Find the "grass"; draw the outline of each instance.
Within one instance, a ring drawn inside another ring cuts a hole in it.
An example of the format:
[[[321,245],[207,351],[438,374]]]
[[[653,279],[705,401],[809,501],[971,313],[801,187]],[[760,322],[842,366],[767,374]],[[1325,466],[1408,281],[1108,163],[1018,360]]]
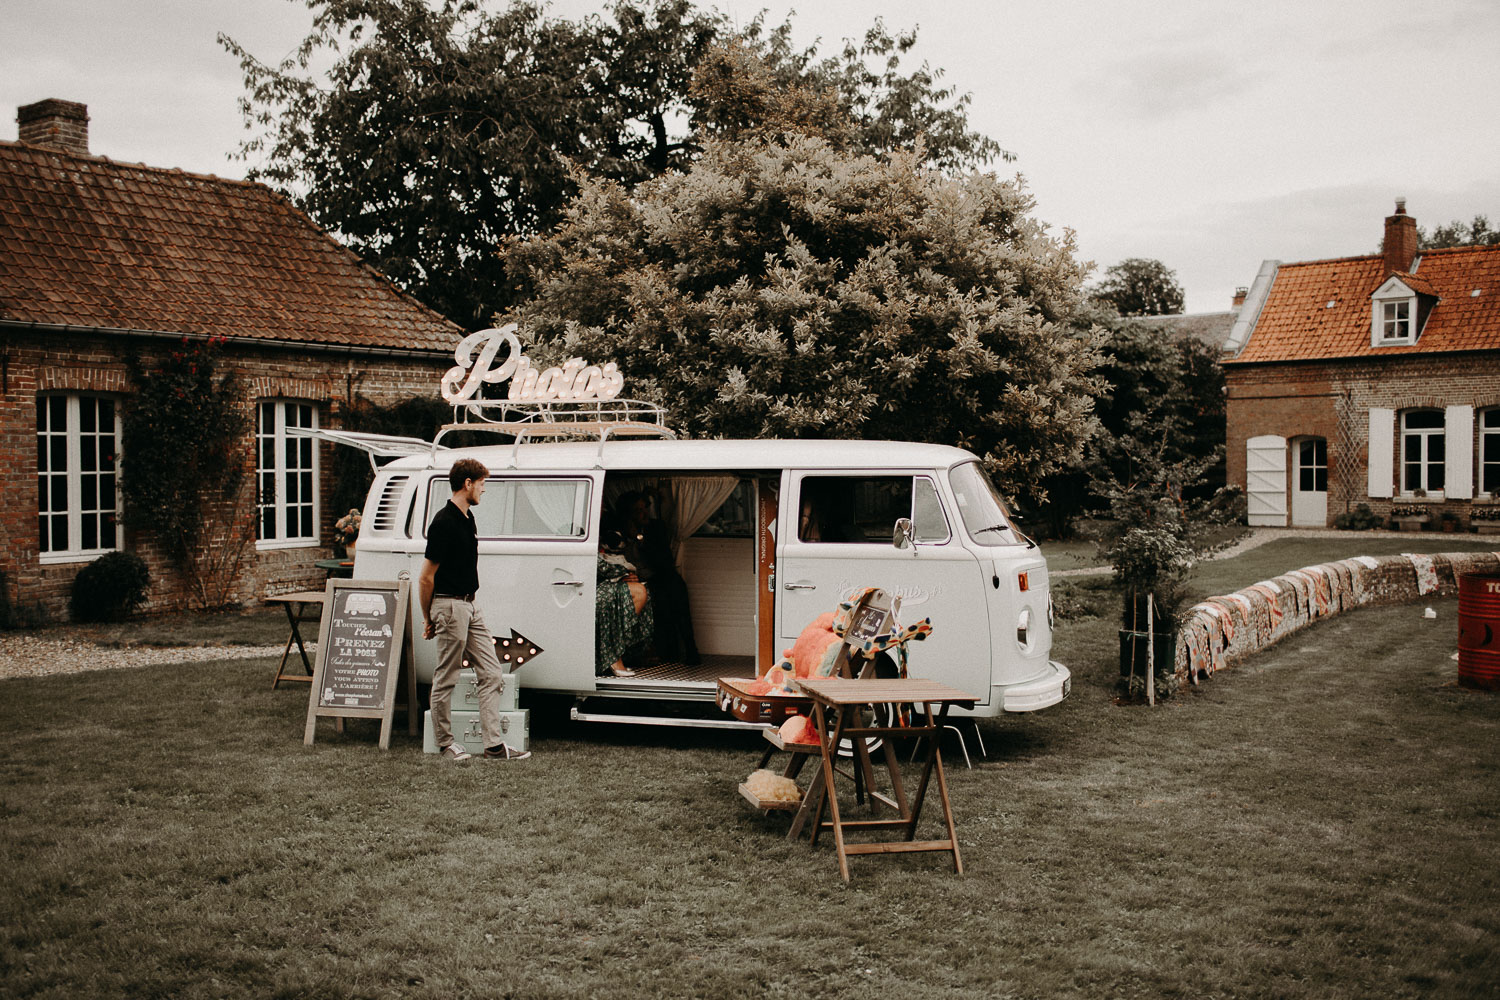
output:
[[[854,882],[843,885],[829,844],[787,843],[784,819],[753,814],[733,790],[753,765],[760,744],[746,735],[576,726],[553,714],[532,720],[537,756],[525,763],[444,765],[403,736],[381,753],[372,724],[356,723],[341,737],[324,721],[312,749],[301,745],[305,692],[267,689],[270,660],[118,671],[0,682],[0,849],[9,883],[0,901],[0,996],[593,997],[597,996],[834,997],[1470,997],[1493,994],[1500,977],[1500,758],[1500,698],[1455,687],[1456,601],[1447,598],[1428,621],[1415,606],[1364,610],[1323,623],[1154,710],[1113,707],[1113,616],[1061,624],[1056,656],[1075,670],[1075,693],[1061,707],[984,724],[988,760],[948,771],[967,873],[957,877],[938,855],[851,859]],[[1326,558],[1312,538],[1279,555],[1258,550],[1208,566],[1241,584]]]
[[[1099,539],[1108,528],[1104,522],[1081,522],[1075,535],[1067,539],[1045,541],[1040,544],[1046,555],[1050,572],[1073,569],[1103,567],[1108,566],[1108,559],[1099,552]],[[1205,532],[1202,544],[1211,549],[1221,548],[1244,536],[1249,530],[1239,525],[1221,525],[1209,527]]]

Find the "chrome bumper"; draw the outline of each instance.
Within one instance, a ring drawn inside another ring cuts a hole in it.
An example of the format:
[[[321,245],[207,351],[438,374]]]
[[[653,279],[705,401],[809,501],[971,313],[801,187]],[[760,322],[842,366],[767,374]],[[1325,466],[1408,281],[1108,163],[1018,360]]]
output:
[[[1036,678],[1013,685],[995,685],[993,702],[997,702],[1005,712],[1024,712],[1040,710],[1058,704],[1067,697],[1071,689],[1071,673],[1066,667],[1054,661],[1048,661],[1048,669]]]

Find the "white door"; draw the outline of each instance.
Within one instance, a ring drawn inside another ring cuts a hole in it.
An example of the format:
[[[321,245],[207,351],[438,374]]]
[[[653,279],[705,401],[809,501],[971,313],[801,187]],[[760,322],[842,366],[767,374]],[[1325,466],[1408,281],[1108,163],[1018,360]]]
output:
[[[1291,523],[1296,526],[1326,527],[1327,523],[1327,488],[1328,466],[1326,438],[1306,437],[1292,441],[1293,477]]]
[[[509,639],[514,631],[541,649],[534,662],[519,667],[522,687],[581,692],[594,690],[594,613],[597,583],[597,516],[600,503],[598,478],[585,473],[565,476],[543,476],[504,471],[490,474],[481,503],[473,508],[479,539],[479,587],[477,603],[492,634],[499,640]],[[446,476],[434,476],[428,486],[425,523],[446,503],[450,492]],[[420,554],[413,559],[419,569]]]
[[[937,680],[965,690],[988,704],[990,688],[989,612],[985,597],[991,578],[976,555],[961,544],[958,518],[945,512],[932,474],[873,471],[857,473],[786,473],[778,521],[789,529],[777,532],[777,654],[791,647],[804,627],[826,612],[834,612],[851,591],[877,586],[902,599],[899,619],[904,626],[931,617],[933,634],[909,647],[909,675]],[[900,516],[914,520],[914,541],[899,549],[892,545],[892,529]]]
[[[1252,526],[1285,526],[1287,522],[1286,478],[1287,474],[1287,439],[1274,435],[1263,435],[1247,440],[1247,494],[1248,524]]]

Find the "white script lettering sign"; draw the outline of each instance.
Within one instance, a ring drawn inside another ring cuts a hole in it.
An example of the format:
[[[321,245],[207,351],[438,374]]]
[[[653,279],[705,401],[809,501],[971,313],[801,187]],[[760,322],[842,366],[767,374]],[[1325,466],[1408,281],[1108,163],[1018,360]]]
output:
[[[602,366],[588,364],[581,358],[570,359],[562,365],[540,370],[522,353],[515,324],[479,331],[465,337],[455,349],[455,365],[441,379],[442,397],[454,406],[474,397],[483,382],[494,384],[511,379],[507,398],[514,401],[559,402],[615,399],[621,391],[624,379],[615,361]],[[495,366],[496,357],[503,359]]]

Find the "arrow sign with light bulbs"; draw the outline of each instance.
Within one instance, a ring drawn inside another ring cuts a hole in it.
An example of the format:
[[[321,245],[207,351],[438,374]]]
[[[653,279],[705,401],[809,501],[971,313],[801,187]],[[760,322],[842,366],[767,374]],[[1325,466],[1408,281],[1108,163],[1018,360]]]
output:
[[[543,652],[541,647],[512,628],[508,638],[500,637],[495,638],[497,656],[508,672],[513,672]]]

